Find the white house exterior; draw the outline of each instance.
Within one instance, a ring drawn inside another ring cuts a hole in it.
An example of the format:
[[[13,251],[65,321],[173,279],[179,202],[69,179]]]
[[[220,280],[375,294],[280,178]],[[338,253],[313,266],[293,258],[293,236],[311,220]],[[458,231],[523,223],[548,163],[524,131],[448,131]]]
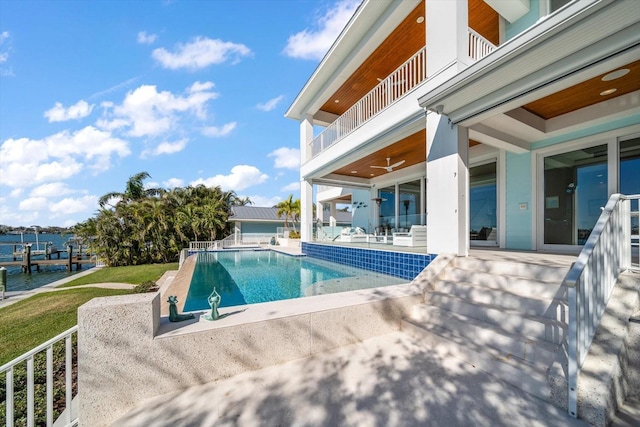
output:
[[[382,225],[397,229],[416,224],[428,224],[427,252],[467,255],[470,247],[479,245],[513,249],[579,252],[611,193],[640,194],[640,9],[636,0],[478,0],[446,1],[414,0],[364,0],[290,107],[285,116],[300,121],[302,241],[312,241],[313,186],[320,188],[321,202],[357,203],[367,207],[367,231],[374,232]],[[344,195],[364,190],[367,200],[344,199]]]

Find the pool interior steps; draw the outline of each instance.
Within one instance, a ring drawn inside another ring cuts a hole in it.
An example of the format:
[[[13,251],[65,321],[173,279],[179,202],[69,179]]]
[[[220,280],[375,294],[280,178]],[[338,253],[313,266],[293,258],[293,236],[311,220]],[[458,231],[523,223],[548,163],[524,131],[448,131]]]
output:
[[[561,284],[569,265],[555,265],[541,261],[527,262],[505,261],[469,257],[454,259],[436,279],[432,290],[426,291],[424,303],[414,306],[411,317],[403,319],[400,329],[428,342],[441,358],[457,357],[529,393],[560,406],[566,405],[566,360],[561,345],[566,335],[568,315],[566,290]]]

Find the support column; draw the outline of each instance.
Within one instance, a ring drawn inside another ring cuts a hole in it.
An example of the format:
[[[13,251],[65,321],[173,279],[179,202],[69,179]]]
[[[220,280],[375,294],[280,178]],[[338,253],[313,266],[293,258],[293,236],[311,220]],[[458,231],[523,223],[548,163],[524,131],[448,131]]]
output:
[[[450,72],[456,73],[470,64],[468,49],[468,1],[449,1],[426,1],[425,6],[426,21],[427,59],[427,66],[428,74],[432,76],[451,65],[453,61],[458,61]]]
[[[330,213],[329,222],[331,227],[335,227],[337,224],[337,217],[336,219],[337,213],[336,206],[336,202],[332,201],[331,203],[330,201]]]
[[[300,201],[300,230],[302,242],[311,242],[313,239],[313,233],[312,229],[313,225],[313,191],[311,182],[301,176]],[[312,148],[310,144],[313,140],[313,116],[306,113],[300,122],[300,147],[301,165],[312,158]]]
[[[460,256],[467,256],[469,251],[468,178],[468,129],[450,124],[448,118],[434,113],[428,113],[427,118],[427,221],[428,228],[427,239],[427,248],[430,253],[451,253]]]
[[[300,202],[301,212],[300,221],[301,242],[311,242],[313,239],[313,234],[312,230],[313,224],[313,212],[312,207],[313,203],[312,190],[312,186],[311,182],[303,179],[301,180],[300,197]]]

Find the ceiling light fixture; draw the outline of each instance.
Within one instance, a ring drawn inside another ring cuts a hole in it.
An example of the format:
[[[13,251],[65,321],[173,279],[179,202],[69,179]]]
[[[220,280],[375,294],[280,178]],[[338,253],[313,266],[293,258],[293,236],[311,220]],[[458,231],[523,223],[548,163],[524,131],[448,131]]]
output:
[[[624,76],[630,72],[630,69],[623,68],[625,69],[620,69],[609,73],[605,75],[600,79],[603,81],[610,81]]]
[[[612,88],[601,92],[600,95],[603,96],[609,95],[615,92],[616,92],[617,89],[616,88]]]
[[[333,102],[337,103],[341,102],[337,99]]]
[[[423,23],[425,18],[423,16],[419,16],[416,20],[417,23],[419,24]]]
[[[355,170],[352,170],[351,173],[353,174],[355,174],[359,171]]]

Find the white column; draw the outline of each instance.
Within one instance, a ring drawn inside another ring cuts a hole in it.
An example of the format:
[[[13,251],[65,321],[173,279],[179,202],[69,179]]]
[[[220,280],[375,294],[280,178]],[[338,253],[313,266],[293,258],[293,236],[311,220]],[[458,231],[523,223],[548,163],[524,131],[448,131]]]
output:
[[[312,158],[312,148],[310,144],[313,140],[313,120],[312,116],[307,114],[300,122],[300,145],[301,165]]]
[[[301,208],[301,219],[300,229],[301,235],[301,241],[306,242],[311,242],[313,237],[312,230],[313,222],[312,207],[313,203],[312,190],[312,185],[310,181],[305,180],[301,180],[300,196]]]
[[[469,62],[468,47],[468,2],[452,0],[440,1],[427,1],[425,3],[426,13],[427,67],[428,73],[431,77],[457,59],[458,63],[452,71],[456,72],[467,66]]]
[[[332,201],[331,203],[330,201],[330,215],[329,219],[330,225],[331,227],[335,227],[337,223],[336,215],[337,217],[336,208],[336,203]]]
[[[427,172],[427,248],[430,253],[451,253],[461,256],[467,256],[469,251],[468,200],[468,129],[449,124],[448,118],[434,113],[428,113],[427,118],[427,157],[428,161]]]
[[[300,223],[301,241],[306,242],[311,242],[313,235],[312,230],[313,224],[313,196],[312,183],[301,176],[301,187],[300,191],[301,213]],[[301,165],[312,158],[312,149],[310,144],[313,139],[313,119],[311,115],[306,114],[300,122],[300,147]]]

